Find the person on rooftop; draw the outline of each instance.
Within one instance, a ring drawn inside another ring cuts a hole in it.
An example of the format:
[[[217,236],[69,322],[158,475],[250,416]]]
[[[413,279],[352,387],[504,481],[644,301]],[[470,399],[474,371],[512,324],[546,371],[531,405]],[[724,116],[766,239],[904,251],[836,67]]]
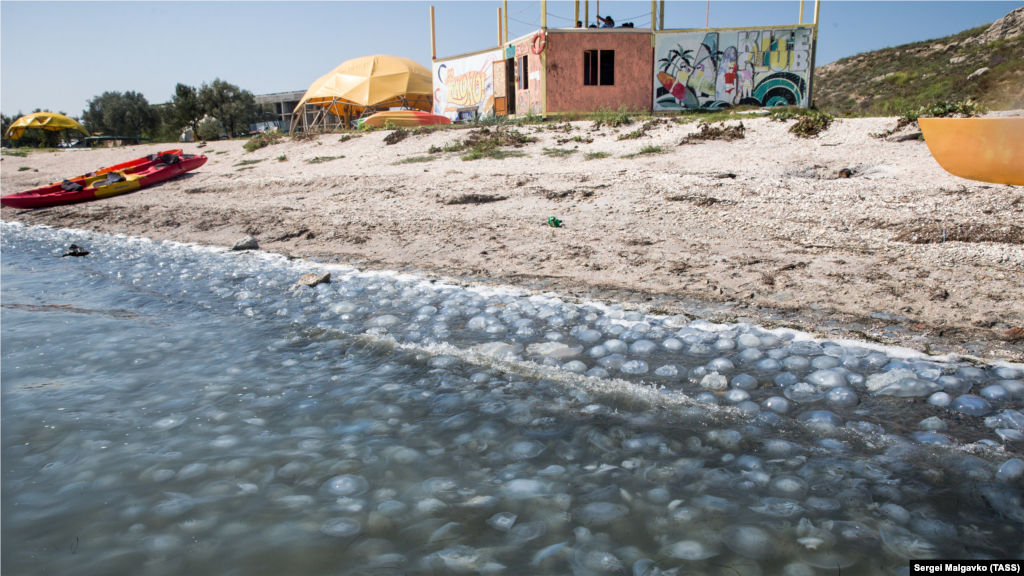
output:
[[[576,28],[583,28],[583,26],[582,21],[576,21],[575,29]]]
[[[602,22],[601,28],[615,28],[615,23],[612,17],[608,16],[603,18],[599,15],[596,17],[598,21]]]

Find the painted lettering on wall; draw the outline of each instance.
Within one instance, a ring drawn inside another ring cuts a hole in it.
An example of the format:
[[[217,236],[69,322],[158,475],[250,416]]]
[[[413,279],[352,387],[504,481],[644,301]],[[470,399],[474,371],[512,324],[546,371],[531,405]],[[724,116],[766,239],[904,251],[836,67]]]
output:
[[[812,31],[808,28],[657,34],[655,45],[655,83],[654,110],[717,109],[737,105],[774,106],[787,105],[808,106],[810,98],[808,87],[812,47]]]
[[[491,52],[445,61],[437,61],[433,62],[434,113],[455,120],[459,119],[460,109],[464,115],[474,113],[479,116],[494,114],[493,75],[492,66],[494,61],[501,59],[502,51],[498,49]]]
[[[484,72],[475,71],[456,76],[454,69],[448,69],[445,84],[448,94],[448,103],[463,106],[469,106],[478,104],[486,98],[487,76]]]

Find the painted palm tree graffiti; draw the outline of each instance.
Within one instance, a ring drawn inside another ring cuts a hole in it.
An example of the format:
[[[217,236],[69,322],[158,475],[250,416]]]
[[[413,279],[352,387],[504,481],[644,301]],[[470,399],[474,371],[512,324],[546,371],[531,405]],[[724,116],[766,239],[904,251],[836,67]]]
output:
[[[659,35],[656,41],[656,54],[661,56],[656,76],[655,110],[704,109],[714,110],[736,105],[775,106],[784,105],[807,105],[809,97],[807,92],[810,54],[810,29],[799,28],[794,30],[768,30],[683,33]]]

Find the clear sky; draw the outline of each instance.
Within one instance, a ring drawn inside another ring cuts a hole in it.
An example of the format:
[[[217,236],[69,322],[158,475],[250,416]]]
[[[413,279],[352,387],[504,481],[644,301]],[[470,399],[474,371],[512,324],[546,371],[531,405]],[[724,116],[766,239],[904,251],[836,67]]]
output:
[[[484,49],[497,44],[497,1],[425,2],[23,2],[0,0],[0,110],[8,114],[40,108],[80,115],[88,99],[105,91],[138,91],[152,103],[169,101],[177,82],[195,86],[218,77],[258,94],[307,89],[310,83],[349,58],[375,54],[404,56],[430,66],[429,5],[436,5],[438,57]],[[1024,0],[1010,1],[822,2],[817,65],[861,52],[948,35],[995,20],[1024,4]],[[709,2],[711,27],[795,24],[800,13],[798,1],[714,1]],[[670,1],[666,3],[666,28],[693,28],[705,25],[706,1]],[[602,1],[601,15],[610,15],[619,23],[632,20],[637,28],[650,26],[650,1]],[[532,32],[540,25],[540,2],[508,2],[512,38]],[[573,1],[549,1],[549,27],[572,26]],[[805,2],[806,20],[813,18],[813,1]],[[591,19],[596,13],[595,1],[590,1]]]

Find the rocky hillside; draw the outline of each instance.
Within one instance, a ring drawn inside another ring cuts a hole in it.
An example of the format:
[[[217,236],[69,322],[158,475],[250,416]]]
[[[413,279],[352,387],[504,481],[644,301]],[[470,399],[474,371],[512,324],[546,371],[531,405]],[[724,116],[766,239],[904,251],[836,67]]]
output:
[[[814,85],[814,99],[819,109],[842,115],[859,115],[897,114],[942,100],[957,101],[970,98],[993,110],[1024,109],[1024,8],[1019,8],[993,24],[971,29],[949,37],[903,45],[844,58],[815,70]]]

